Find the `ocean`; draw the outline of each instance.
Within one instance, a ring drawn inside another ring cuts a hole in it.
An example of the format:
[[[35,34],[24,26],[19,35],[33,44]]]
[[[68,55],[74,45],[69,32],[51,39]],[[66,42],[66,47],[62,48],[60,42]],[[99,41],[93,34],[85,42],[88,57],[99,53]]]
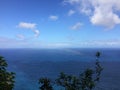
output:
[[[0,55],[4,57],[8,64],[8,70],[16,73],[15,84],[14,90],[39,90],[39,86],[38,82],[39,78],[44,77],[48,77],[52,80],[58,77],[58,76],[60,72],[64,72],[68,74],[77,75],[78,75],[83,72],[86,68],[93,68],[95,65],[95,58],[96,60],[95,54],[97,51],[101,52],[101,54],[100,61],[104,69],[103,70],[100,81],[95,89],[96,90],[120,90],[120,49],[98,48],[66,48],[62,49],[0,49]],[[58,90],[60,89],[55,89]]]

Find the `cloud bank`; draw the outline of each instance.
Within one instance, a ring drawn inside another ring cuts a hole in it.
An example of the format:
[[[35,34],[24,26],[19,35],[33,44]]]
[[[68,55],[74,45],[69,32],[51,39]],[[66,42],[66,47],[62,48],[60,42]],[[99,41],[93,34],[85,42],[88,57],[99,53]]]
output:
[[[89,17],[90,18],[90,22],[94,25],[101,26],[108,28],[112,28],[116,25],[120,24],[120,18],[119,14],[120,10],[120,0],[65,0],[63,1],[65,4],[69,4],[75,7],[78,12],[83,13]]]

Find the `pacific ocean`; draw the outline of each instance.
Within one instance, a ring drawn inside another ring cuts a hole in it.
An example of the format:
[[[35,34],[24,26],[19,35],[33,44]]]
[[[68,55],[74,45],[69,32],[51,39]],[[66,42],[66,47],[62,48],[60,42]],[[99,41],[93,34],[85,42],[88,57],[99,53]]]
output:
[[[100,61],[104,68],[102,74],[100,81],[95,89],[96,90],[120,90],[120,49],[96,48],[65,48],[63,49],[0,49],[0,55],[4,57],[8,64],[8,70],[16,73],[15,86],[14,90],[39,90],[39,86],[38,81],[40,77],[47,77],[51,78],[51,80],[55,79],[59,74],[60,72],[64,72],[68,74],[78,75],[82,72],[87,68],[93,68],[95,65],[95,53],[98,51],[102,52],[101,53]]]

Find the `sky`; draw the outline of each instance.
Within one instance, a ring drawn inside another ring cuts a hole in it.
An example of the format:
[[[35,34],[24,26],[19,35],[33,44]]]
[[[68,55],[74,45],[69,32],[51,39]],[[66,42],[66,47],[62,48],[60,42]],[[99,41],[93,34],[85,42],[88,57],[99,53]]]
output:
[[[99,48],[97,47],[106,48],[120,48],[120,0],[0,0],[0,48]]]

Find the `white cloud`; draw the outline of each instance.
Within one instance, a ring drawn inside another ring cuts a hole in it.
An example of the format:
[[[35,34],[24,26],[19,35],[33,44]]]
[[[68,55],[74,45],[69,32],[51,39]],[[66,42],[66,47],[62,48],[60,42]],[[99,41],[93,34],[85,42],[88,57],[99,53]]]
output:
[[[73,15],[74,13],[75,15],[75,11],[73,10],[69,10],[68,15],[69,16]]]
[[[118,2],[120,4],[120,0],[116,0],[118,1],[114,0],[110,1],[112,0],[105,0],[107,1],[103,0],[105,1],[101,0],[102,1],[98,0],[98,2],[92,2],[93,5],[95,10],[94,10],[93,14],[90,19],[91,19],[92,24],[97,25],[106,26],[104,27],[113,28],[116,24],[120,24],[120,18],[118,14],[116,13],[115,12],[115,8],[119,9],[117,7],[120,7],[120,5],[118,6]],[[120,12],[120,9],[119,10]]]
[[[74,6],[76,6],[74,7],[78,9],[75,9],[81,13],[83,13],[89,16],[90,20],[90,22],[94,25],[103,26],[109,28],[113,28],[115,25],[120,24],[120,15],[118,14],[120,11],[120,0],[64,0],[64,3],[68,3]]]
[[[36,28],[36,24],[34,23],[21,22],[18,24],[19,29],[20,28],[31,29],[32,29]]]
[[[30,23],[24,22],[20,22],[17,26],[20,28],[29,29],[33,32],[35,37],[39,37],[40,33],[38,29],[37,31],[36,28],[37,28],[35,23]],[[17,37],[22,40],[26,39],[24,38],[26,37],[21,34],[18,34]]]
[[[90,4],[88,0],[79,0],[81,1],[77,4],[77,8],[80,13],[85,13],[83,14],[90,15],[92,13],[91,4],[91,2]]]
[[[48,17],[50,18],[49,19],[53,21],[54,21],[58,20],[58,16],[52,15]]]
[[[35,37],[39,37],[40,33],[40,31],[38,30],[34,30],[32,31],[36,34],[34,34]]]
[[[72,30],[76,30],[80,29],[80,28],[83,24],[79,22],[77,23],[71,27]]]
[[[23,40],[25,39],[25,36],[21,34],[18,34],[17,37],[18,39]]]

